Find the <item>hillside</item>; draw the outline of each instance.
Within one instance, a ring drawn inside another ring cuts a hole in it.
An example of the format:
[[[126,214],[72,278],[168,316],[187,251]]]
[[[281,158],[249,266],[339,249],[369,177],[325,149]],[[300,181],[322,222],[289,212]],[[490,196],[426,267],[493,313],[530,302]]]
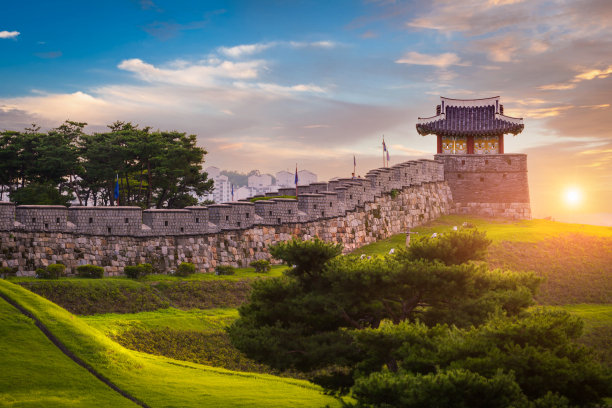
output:
[[[243,406],[319,406],[338,402],[321,394],[319,388],[297,378],[301,376],[291,372],[278,372],[245,357],[232,346],[224,329],[237,318],[237,307],[248,298],[251,280],[281,275],[287,267],[277,266],[268,274],[256,274],[250,268],[240,269],[233,277],[199,273],[186,278],[161,275],[152,275],[137,281],[121,278],[109,278],[98,280],[71,278],[50,281],[16,277],[11,281],[51,300],[79,316],[73,315],[56,305],[11,283],[0,281],[0,293],[6,293],[33,312],[77,354],[125,389],[151,406]],[[449,231],[454,226],[468,222],[485,231],[493,241],[486,260],[490,266],[516,270],[533,270],[545,279],[537,296],[538,307],[549,306],[559,307],[585,319],[585,333],[580,341],[597,349],[602,361],[612,365],[612,299],[612,228],[567,224],[539,220],[515,222],[448,216],[414,230],[418,236]],[[114,406],[134,405],[129,401],[117,395],[58,351],[29,320],[3,302],[0,346],[4,351],[0,367],[11,367],[0,375],[0,406],[18,402],[24,405],[66,406],[70,404],[88,406],[99,398]],[[354,254],[381,255],[405,246],[405,234],[398,235],[359,249]],[[61,375],[54,375],[57,366],[62,369]],[[88,390],[86,395],[79,393],[80,388]]]
[[[246,374],[155,356],[128,350],[110,340],[100,332],[56,305],[12,283],[0,280],[0,293],[16,302],[35,316],[72,352],[119,387],[151,407],[160,406],[198,407],[205,406],[258,406],[281,407],[337,405],[337,401],[321,394],[319,388],[305,381],[285,379],[266,375]],[[30,320],[21,314],[13,307],[1,301],[3,323],[0,330],[2,339],[0,397],[1,405],[38,406],[100,406],[97,401],[102,401],[103,406],[136,406],[129,401],[121,398],[58,351],[33,325]]]

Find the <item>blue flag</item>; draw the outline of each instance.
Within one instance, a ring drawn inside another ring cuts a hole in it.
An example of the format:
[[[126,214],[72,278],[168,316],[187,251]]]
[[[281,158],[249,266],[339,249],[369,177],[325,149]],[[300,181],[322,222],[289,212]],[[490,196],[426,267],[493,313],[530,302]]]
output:
[[[297,187],[298,181],[298,173],[297,166],[296,164],[295,179],[295,184]]]
[[[114,190],[114,198],[116,201],[119,197],[119,184],[118,173],[117,175],[116,182]]]

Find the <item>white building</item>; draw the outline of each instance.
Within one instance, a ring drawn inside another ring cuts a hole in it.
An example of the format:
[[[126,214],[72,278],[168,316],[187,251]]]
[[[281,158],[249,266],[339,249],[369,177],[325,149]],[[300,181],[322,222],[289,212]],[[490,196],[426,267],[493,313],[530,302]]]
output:
[[[281,171],[276,174],[276,183],[277,187],[295,187],[295,174],[287,171]],[[298,173],[298,185],[307,185],[312,183],[317,182],[318,178],[316,174],[311,172],[307,170],[299,170]]]
[[[287,171],[281,171],[276,173],[275,178],[276,176],[276,183],[277,187],[290,187],[295,185],[294,180],[294,174]]]
[[[205,196],[206,199],[214,201],[216,203],[221,203],[228,202],[232,201],[231,192],[231,184],[230,184],[227,176],[223,175],[219,175],[215,177],[211,177],[214,183],[214,188],[212,193]]]
[[[311,172],[307,170],[300,170],[302,171],[298,171],[298,185],[309,185],[309,184],[317,182],[318,178],[316,174]],[[292,184],[295,185],[295,183]]]
[[[272,186],[272,176],[268,174],[256,174],[248,177],[248,187],[252,187],[258,189],[264,189],[268,187]]]
[[[209,180],[210,179],[212,179],[216,177],[220,176],[221,171],[218,167],[212,166],[210,166],[204,170],[207,172]]]

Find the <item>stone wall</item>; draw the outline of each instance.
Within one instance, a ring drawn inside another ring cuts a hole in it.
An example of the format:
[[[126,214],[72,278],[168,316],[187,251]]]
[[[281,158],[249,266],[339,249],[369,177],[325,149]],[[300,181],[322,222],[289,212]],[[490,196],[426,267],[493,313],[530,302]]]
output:
[[[401,232],[448,213],[451,208],[452,198],[448,185],[442,181],[431,181],[403,188],[395,198],[388,192],[340,216],[328,217],[302,222],[285,222],[275,225],[254,225],[248,228],[222,230],[218,232],[201,234],[143,235],[128,236],[83,234],[78,232],[32,231],[17,228],[10,231],[0,231],[0,265],[17,267],[22,275],[33,275],[36,268],[59,262],[66,264],[68,273],[74,273],[76,266],[87,263],[103,266],[107,275],[120,275],[126,265],[149,262],[160,272],[172,271],[182,262],[193,262],[199,271],[211,271],[218,265],[247,266],[252,260],[269,259],[267,246],[296,237],[307,239],[317,236],[325,241],[343,243],[345,252]],[[297,200],[278,200],[285,212],[277,215],[285,218],[289,209],[297,209]],[[247,211],[253,212],[258,207],[246,205],[237,210],[244,218]],[[234,213],[230,204],[223,208],[229,216]],[[150,221],[154,228],[156,223],[164,220]],[[0,216],[4,206],[0,206]]]
[[[522,154],[472,155],[451,155],[441,154],[435,156],[436,160],[444,161],[444,176],[452,192],[454,204],[453,212],[464,214],[470,214],[517,219],[531,219],[531,214],[527,170],[527,156]]]

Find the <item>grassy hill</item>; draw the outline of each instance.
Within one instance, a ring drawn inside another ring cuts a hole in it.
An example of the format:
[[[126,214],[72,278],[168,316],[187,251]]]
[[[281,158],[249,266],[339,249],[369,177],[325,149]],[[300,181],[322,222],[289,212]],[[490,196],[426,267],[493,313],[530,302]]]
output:
[[[12,283],[0,280],[0,292],[19,304],[39,319],[71,351],[104,376],[151,407],[228,407],[283,407],[339,405],[337,400],[321,394],[319,388],[305,381],[255,374],[235,372],[133,351],[124,348],[78,318],[56,305]],[[129,406],[134,404],[113,394],[111,390],[64,356],[17,310],[3,301],[1,305],[4,324],[0,326],[2,352],[0,356],[0,379],[0,401],[1,405],[31,406]]]
[[[48,281],[25,278],[10,279],[30,291],[0,280],[0,292],[7,293],[34,313],[76,353],[118,384],[151,406],[322,406],[339,402],[320,394],[319,388],[298,379],[296,373],[280,373],[246,358],[231,345],[224,330],[238,315],[236,308],[249,296],[251,280],[281,275],[285,267],[276,266],[269,274],[255,274],[251,268],[241,269],[233,276],[198,274],[185,278],[161,275],[153,275],[137,281],[121,278],[97,280],[73,278]],[[538,307],[560,307],[585,319],[585,334],[580,341],[599,350],[602,361],[612,363],[612,228],[560,223],[540,220],[514,222],[453,216],[447,216],[414,230],[421,235],[444,232],[468,222],[487,232],[493,242],[486,260],[491,267],[516,270],[532,270],[546,278],[537,296]],[[0,348],[0,405],[23,406],[105,406],[91,402],[102,400],[113,406],[135,405],[109,389],[58,351],[30,321],[9,305],[1,302]],[[354,254],[381,255],[405,245],[405,234],[400,234],[359,249]],[[79,315],[74,315],[30,292],[34,292]]]

